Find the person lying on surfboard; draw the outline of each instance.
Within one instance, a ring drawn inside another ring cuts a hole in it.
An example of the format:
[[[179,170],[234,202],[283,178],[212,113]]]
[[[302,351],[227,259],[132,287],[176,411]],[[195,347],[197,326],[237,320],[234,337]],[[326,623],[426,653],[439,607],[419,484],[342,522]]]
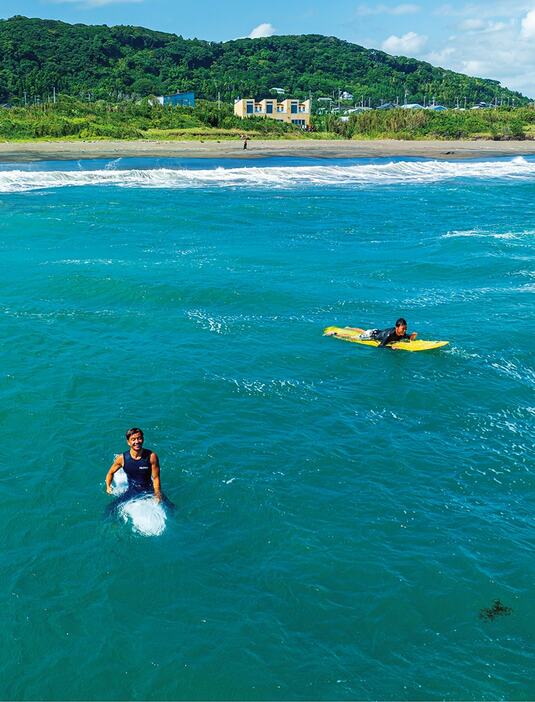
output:
[[[380,342],[378,348],[384,348],[393,343],[407,339],[413,341],[416,337],[418,333],[414,332],[407,334],[407,321],[403,318],[399,318],[396,322],[394,327],[381,330],[377,329],[364,330],[364,329],[348,327],[348,328],[361,333],[360,334],[360,338],[364,340],[375,340]]]

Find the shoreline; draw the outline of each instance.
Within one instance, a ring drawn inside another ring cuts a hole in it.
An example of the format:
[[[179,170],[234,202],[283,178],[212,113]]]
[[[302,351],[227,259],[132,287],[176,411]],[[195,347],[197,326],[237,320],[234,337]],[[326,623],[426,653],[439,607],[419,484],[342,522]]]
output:
[[[67,160],[113,158],[227,158],[250,159],[273,157],[288,157],[337,159],[344,158],[379,158],[396,157],[430,158],[444,160],[490,158],[502,156],[516,156],[535,155],[535,141],[493,141],[489,140],[465,141],[420,141],[374,140],[367,141],[351,140],[253,140],[249,142],[248,149],[244,150],[240,141],[234,140],[210,141],[82,141],[5,142],[0,143],[0,162],[26,162],[46,160]]]

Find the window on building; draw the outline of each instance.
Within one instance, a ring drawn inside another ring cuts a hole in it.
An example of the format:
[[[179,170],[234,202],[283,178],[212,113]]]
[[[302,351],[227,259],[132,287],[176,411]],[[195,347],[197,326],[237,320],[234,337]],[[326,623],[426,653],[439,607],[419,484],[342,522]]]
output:
[[[247,103],[247,108],[246,110],[247,114],[252,114],[254,110],[254,105],[251,103]]]
[[[298,112],[298,104],[296,103],[292,103],[291,106],[291,113],[294,114]]]
[[[267,103],[266,106],[266,113],[268,114],[272,114],[273,112],[273,104],[271,103]]]

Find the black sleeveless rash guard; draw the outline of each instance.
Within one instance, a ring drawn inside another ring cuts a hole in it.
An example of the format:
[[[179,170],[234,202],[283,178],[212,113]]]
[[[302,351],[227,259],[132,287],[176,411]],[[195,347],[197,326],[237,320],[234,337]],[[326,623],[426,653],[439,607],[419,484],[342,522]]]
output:
[[[123,469],[127,476],[129,489],[133,489],[137,491],[153,491],[152,475],[152,470],[150,461],[150,457],[152,452],[148,449],[142,449],[142,453],[141,458],[137,460],[132,457],[129,450],[123,453],[124,464]]]

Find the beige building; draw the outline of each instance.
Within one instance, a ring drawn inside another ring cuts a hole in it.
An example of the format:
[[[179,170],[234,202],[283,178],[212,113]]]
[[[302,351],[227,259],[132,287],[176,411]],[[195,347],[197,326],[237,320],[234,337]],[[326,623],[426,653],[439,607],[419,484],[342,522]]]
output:
[[[301,101],[294,99],[286,99],[280,102],[276,99],[265,99],[257,102],[253,99],[241,99],[234,102],[234,114],[242,118],[254,116],[262,117],[266,117],[293,124],[306,128],[310,125],[310,100]]]

